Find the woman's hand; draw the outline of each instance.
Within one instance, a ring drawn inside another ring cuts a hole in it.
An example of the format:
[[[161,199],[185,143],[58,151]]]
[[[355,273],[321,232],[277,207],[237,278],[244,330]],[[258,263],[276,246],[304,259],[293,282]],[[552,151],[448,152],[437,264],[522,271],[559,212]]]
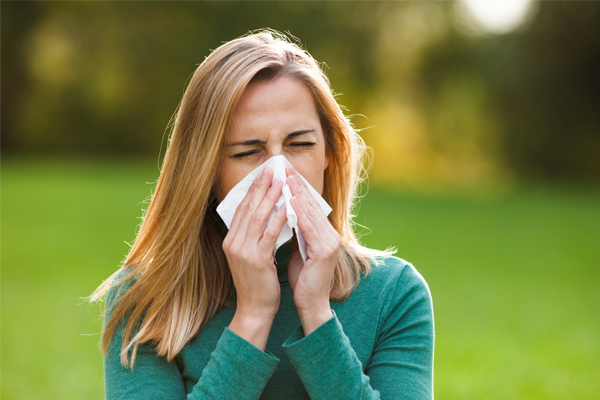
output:
[[[331,224],[321,208],[310,192],[308,188],[292,166],[286,168],[287,182],[294,196],[291,203],[298,217],[298,224],[307,244],[307,259],[303,266],[301,259],[288,265],[288,279],[294,295],[294,301],[306,336],[332,317],[329,300],[330,290],[341,242],[340,236]]]
[[[273,171],[269,168],[265,168],[262,175],[256,179],[236,211],[229,230],[223,242],[223,249],[229,264],[237,295],[237,309],[229,329],[264,351],[273,320],[278,310],[280,301],[280,288],[273,254],[276,242],[286,220],[285,207],[282,206],[271,223],[266,227],[268,218],[281,194],[283,183],[278,179],[273,180]]]

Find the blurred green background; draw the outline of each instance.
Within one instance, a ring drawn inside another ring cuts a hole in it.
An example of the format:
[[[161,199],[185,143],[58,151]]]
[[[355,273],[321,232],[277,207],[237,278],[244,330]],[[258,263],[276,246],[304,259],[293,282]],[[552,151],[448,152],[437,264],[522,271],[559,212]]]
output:
[[[397,255],[413,263],[431,285],[436,321],[435,392],[439,399],[600,399],[600,289],[600,121],[600,2],[463,1],[447,2],[1,2],[2,117],[1,394],[2,399],[103,399],[102,359],[98,348],[101,305],[90,306],[84,299],[121,264],[135,238],[144,205],[157,179],[169,132],[167,126],[193,72],[213,48],[250,30],[267,27],[292,33],[325,68],[338,99],[372,151],[370,179],[356,219],[363,243],[374,248],[398,247]]]

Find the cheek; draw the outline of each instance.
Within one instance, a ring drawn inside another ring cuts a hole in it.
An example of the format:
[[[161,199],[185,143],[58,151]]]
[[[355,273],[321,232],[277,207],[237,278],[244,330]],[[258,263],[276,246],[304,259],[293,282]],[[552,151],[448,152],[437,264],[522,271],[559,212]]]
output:
[[[311,173],[309,174],[303,174],[300,172],[313,188],[322,196],[323,194],[323,186],[324,180],[323,171],[311,171]]]
[[[229,186],[227,182],[223,177],[222,175],[218,178],[216,194],[217,194],[217,199],[219,203],[222,202],[228,192],[231,188]]]
[[[323,194],[324,174],[326,163],[325,156],[314,156],[312,157],[298,157],[290,161],[294,167],[309,183],[321,196]]]
[[[255,169],[258,165],[238,163],[234,161],[226,160],[221,165],[217,186],[217,196],[219,203],[226,197],[230,190],[234,187],[245,177]]]
[[[238,173],[235,168],[231,168],[233,167],[227,163],[225,163],[221,166],[217,186],[217,193],[218,201],[221,202],[226,196],[229,192],[237,183],[241,178],[236,181]]]

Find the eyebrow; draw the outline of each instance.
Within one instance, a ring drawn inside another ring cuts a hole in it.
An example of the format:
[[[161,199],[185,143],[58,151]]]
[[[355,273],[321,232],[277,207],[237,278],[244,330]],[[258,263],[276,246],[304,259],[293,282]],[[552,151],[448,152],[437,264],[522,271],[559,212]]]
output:
[[[249,140],[228,144],[227,147],[237,146],[241,145],[245,145],[266,144],[266,141],[257,139],[251,139],[253,140]],[[298,136],[308,133],[314,132],[314,130],[310,129],[308,130],[302,130],[293,132],[287,135],[285,139],[289,139]]]

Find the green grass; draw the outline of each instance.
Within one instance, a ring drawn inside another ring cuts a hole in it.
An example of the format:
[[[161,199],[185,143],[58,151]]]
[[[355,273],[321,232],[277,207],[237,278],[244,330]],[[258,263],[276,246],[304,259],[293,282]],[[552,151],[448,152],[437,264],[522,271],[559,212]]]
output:
[[[600,296],[600,191],[560,188],[530,189],[495,197],[426,197],[372,189],[362,202],[357,222],[373,230],[362,238],[369,247],[397,246],[397,256],[412,262],[428,282],[433,295],[436,327],[435,390],[438,399],[600,399]],[[157,160],[3,158],[2,165],[2,399],[103,399],[102,359],[97,346],[100,333],[99,306],[89,306],[82,299],[121,264],[140,221],[142,201],[147,198],[158,175]]]

